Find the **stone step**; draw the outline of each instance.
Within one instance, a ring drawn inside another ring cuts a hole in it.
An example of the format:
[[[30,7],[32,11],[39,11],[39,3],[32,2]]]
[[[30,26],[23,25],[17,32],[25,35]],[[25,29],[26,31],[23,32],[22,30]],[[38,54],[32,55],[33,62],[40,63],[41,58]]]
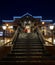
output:
[[[19,53],[23,52],[24,54],[24,52],[28,53],[35,52],[39,53],[40,52],[44,52],[42,51],[37,52],[39,51],[32,51],[26,50],[28,51],[12,51],[12,53]]]
[[[41,57],[33,56],[29,56],[25,57],[11,57],[3,58],[3,60],[10,61],[23,61],[21,60],[25,61],[29,61],[28,60],[30,61],[35,60],[41,60],[42,58]]]
[[[52,61],[49,60],[45,61],[47,60],[42,61],[40,60],[36,61],[37,60],[33,61],[0,61],[0,65],[9,65],[7,64],[11,65],[9,64],[16,65],[28,65],[26,64],[35,65],[55,65],[55,59],[54,61],[50,60]]]
[[[2,65],[5,64],[9,65],[7,64],[14,64],[15,65],[20,63],[21,64],[31,64],[29,63],[33,64],[36,63],[36,64],[40,63],[41,65],[42,61],[41,60],[35,61],[37,60],[31,61],[27,61],[21,60],[23,61],[0,61],[0,65],[1,63]]]
[[[40,48],[38,47],[39,48],[33,47],[34,48],[30,47],[32,48],[24,47],[18,47],[20,48],[16,47],[12,49],[43,49],[41,46]]]
[[[8,61],[8,60],[11,61],[9,60],[14,61],[14,60],[17,61],[27,60],[25,61],[30,60],[30,61],[33,60],[43,60],[41,61],[48,60],[52,61],[50,60],[54,61],[55,59],[54,57],[54,59],[50,57],[50,58],[45,57],[41,56],[11,56],[13,57],[10,56],[2,59]]]
[[[42,46],[44,44],[40,43],[35,43],[37,42],[31,43],[27,43],[27,44],[22,42],[20,43],[15,44],[17,43],[13,44],[16,45],[26,45],[30,44],[32,46],[33,45],[40,46],[41,45]]]
[[[16,42],[41,42],[40,39],[17,39]]]
[[[6,55],[10,57],[19,56],[43,56],[43,54],[33,54],[35,53],[32,54],[28,53],[30,54],[24,53],[17,53],[19,54],[13,53],[9,53],[11,54]]]
[[[29,47],[43,47],[40,45],[32,45],[28,44],[26,45],[15,45],[15,47],[26,47],[24,46]]]
[[[36,48],[44,48],[42,46],[30,45],[23,45],[25,46],[21,45],[17,46],[17,45],[13,48],[25,48],[27,47],[30,48],[28,47],[33,48],[35,47]]]
[[[45,50],[41,49],[30,49],[30,51],[35,51],[38,52],[36,51],[41,52]],[[15,52],[22,51],[27,51],[27,49],[15,49],[11,51],[17,51]]]
[[[10,56],[43,56],[43,53],[34,53],[36,52],[32,53],[21,52],[19,53],[11,53],[7,55]]]
[[[34,54],[38,55],[38,54],[42,55],[44,53],[42,52],[37,52],[33,51],[31,52],[27,51],[29,52],[18,52],[20,53],[14,52],[16,53],[12,52],[10,53],[15,55],[24,54],[30,54],[30,55]]]

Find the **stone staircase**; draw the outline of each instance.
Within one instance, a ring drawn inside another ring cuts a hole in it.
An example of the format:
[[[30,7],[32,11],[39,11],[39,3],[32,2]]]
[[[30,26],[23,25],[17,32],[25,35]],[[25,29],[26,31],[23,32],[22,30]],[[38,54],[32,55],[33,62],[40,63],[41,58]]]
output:
[[[13,48],[9,54],[0,61],[0,65],[6,65],[4,64],[8,65],[12,64],[13,65],[18,65],[22,64],[20,65],[27,64],[31,64],[36,65],[34,64],[39,65],[45,65],[43,64],[47,65],[52,64],[53,65],[55,62],[55,58],[45,52],[43,44],[40,40],[40,39],[36,33],[35,32],[36,36],[37,37],[31,38],[30,39],[31,34],[27,34],[27,38],[26,39],[24,38],[19,38],[19,35],[17,38],[14,44]],[[34,35],[33,34],[33,36],[34,36]]]

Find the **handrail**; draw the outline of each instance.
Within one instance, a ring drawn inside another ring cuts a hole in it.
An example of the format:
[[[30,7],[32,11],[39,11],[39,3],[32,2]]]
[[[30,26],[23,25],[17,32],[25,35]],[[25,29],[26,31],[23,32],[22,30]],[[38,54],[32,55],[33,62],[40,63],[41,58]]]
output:
[[[39,35],[39,37],[42,43],[43,42],[45,44],[44,38],[39,28],[38,26],[37,31]]]
[[[11,42],[12,44],[12,41],[10,41],[4,44],[5,45],[0,46],[1,47],[8,46],[6,45],[12,46]]]
[[[42,33],[39,28],[40,27],[37,28],[39,35],[40,40],[41,38],[41,43],[42,41],[44,46],[45,42],[48,42],[48,44],[51,44],[51,42],[47,41],[44,37]],[[41,36],[41,37],[40,38],[40,36]],[[52,43],[52,45],[53,45],[53,44]]]
[[[13,43],[15,41],[18,33],[18,28],[17,26],[17,30],[16,30],[14,35],[12,39]]]
[[[53,45],[53,44],[45,39],[45,42],[49,42],[47,43]]]
[[[44,50],[46,50],[45,45],[44,47],[45,42],[44,38],[38,26],[37,28],[37,32],[41,41],[43,44]]]
[[[8,42],[1,46],[0,47],[3,47],[7,45],[11,46],[9,45],[13,46],[12,42],[13,42],[15,37],[17,37],[18,29],[18,28],[17,26],[17,30],[16,30],[14,35],[12,39],[10,39],[12,40]]]

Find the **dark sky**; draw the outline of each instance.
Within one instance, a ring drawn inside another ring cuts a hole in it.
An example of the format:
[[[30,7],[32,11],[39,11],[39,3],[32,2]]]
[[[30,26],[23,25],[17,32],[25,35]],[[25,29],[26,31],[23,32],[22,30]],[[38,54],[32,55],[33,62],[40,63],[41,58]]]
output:
[[[26,13],[27,12],[28,12],[34,16],[34,15],[38,16],[40,16],[38,15],[43,16],[44,19],[54,19],[55,21],[55,2],[52,0],[0,0],[0,19],[12,19],[13,16],[19,16],[20,14],[20,16]]]

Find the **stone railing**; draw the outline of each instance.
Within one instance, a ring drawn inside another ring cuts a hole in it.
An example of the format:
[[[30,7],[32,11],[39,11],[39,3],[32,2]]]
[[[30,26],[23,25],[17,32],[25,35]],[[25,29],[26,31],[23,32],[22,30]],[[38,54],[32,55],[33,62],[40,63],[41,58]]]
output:
[[[39,28],[38,26],[37,30],[38,29],[39,38],[40,38],[44,45],[51,45],[52,47],[53,44],[47,40],[46,39]]]

